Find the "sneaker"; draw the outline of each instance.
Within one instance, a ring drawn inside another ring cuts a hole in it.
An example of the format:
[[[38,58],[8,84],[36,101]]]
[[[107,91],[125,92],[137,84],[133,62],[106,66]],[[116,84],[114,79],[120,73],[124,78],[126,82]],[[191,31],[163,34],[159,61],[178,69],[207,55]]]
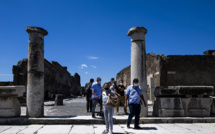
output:
[[[126,112],[123,114],[128,115],[128,113]]]
[[[97,118],[94,116],[92,116],[92,118]]]
[[[107,134],[113,134],[113,132],[111,131]]]
[[[107,134],[109,132],[106,130],[104,130],[102,134]]]

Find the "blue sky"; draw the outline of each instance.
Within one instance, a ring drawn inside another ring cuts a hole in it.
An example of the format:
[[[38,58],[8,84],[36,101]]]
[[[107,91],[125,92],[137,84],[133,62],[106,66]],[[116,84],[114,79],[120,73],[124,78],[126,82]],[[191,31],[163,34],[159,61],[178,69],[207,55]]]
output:
[[[135,0],[15,0],[0,0],[0,64],[0,81],[13,81],[12,70],[12,65],[16,65],[19,60],[27,57],[28,51],[28,35],[24,28],[27,26],[37,26],[46,29],[49,33],[45,38],[45,58],[50,61],[57,61],[62,65],[68,67],[68,71],[73,75],[77,72],[81,75],[81,81],[83,86],[91,78],[102,77],[102,82],[107,82],[113,77],[122,69],[130,65],[130,37],[126,36],[128,30],[133,27],[138,26],[143,26],[149,31],[146,35],[146,52],[167,55],[197,55],[202,54],[206,50],[215,50],[215,0]]]

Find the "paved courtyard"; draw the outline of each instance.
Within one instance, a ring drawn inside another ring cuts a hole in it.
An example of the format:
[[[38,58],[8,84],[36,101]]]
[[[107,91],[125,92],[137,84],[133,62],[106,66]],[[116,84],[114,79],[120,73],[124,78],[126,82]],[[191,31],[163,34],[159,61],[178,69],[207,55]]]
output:
[[[163,134],[170,134],[174,133],[183,134],[214,134],[215,130],[215,123],[203,123],[198,123],[194,124],[145,124],[139,125],[143,128],[139,130],[132,129],[134,128],[128,129],[127,130],[126,125],[114,125],[114,133],[117,134],[145,134],[143,133],[152,134],[158,134],[156,133]],[[0,134],[102,134],[103,130],[105,129],[105,125],[25,125],[13,126],[3,125],[1,126],[0,127]]]
[[[54,104],[54,100],[50,101],[46,101],[45,103],[44,110],[44,115],[47,116],[82,116],[91,115],[91,113],[86,111],[86,98],[84,97],[81,97],[77,98],[72,98],[64,99],[64,105],[62,106],[53,106]],[[24,116],[26,115],[26,108],[27,107],[23,106],[21,108],[21,115]],[[123,106],[120,106],[119,109],[119,116],[124,115],[124,111]],[[149,116],[151,115],[152,111],[152,105],[150,101],[148,107],[149,112]],[[99,111],[99,104],[96,108],[96,111]],[[129,109],[127,107],[127,109],[129,113]],[[116,111],[114,113],[116,116]]]
[[[0,134],[102,134],[105,128],[105,124],[94,125],[96,124],[84,125],[76,125],[68,124],[64,125],[60,124],[56,125],[35,124],[31,125],[0,125]],[[170,123],[166,124],[139,124],[143,129],[136,130],[132,128],[127,130],[126,124],[114,124],[114,134],[141,134],[145,133],[152,134],[170,134],[174,133],[183,134],[213,134],[215,131],[215,123],[188,123],[190,124],[182,123]],[[76,118],[80,118],[86,116],[91,119],[91,113],[87,112],[85,107],[86,101],[84,97],[80,98],[72,99],[72,98],[64,100],[64,106],[53,106],[54,101],[46,101],[44,109],[45,113],[45,116],[51,116],[55,117],[56,116],[60,117],[67,116],[76,116]],[[118,119],[127,118],[127,115],[123,115],[123,107],[120,107],[120,115],[116,115],[116,111],[114,117]],[[26,116],[26,107],[22,106],[22,116]],[[152,104],[149,103],[149,115],[151,115],[152,109]],[[135,125],[131,124],[131,128]],[[99,110],[97,106],[97,111]]]

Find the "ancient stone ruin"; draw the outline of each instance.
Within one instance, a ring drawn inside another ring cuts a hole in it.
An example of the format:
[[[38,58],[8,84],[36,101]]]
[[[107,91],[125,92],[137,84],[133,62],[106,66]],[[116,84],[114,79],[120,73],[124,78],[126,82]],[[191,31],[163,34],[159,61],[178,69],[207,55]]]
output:
[[[63,96],[80,95],[80,77],[77,73],[73,76],[71,76],[66,67],[63,67],[58,63],[54,61],[51,63],[44,59],[44,37],[49,33],[45,29],[38,27],[26,27],[26,31],[27,31],[29,35],[28,48],[28,58],[18,62],[18,66],[13,66],[14,82],[4,82],[0,83],[0,99],[0,117],[11,117],[20,116],[20,104],[17,98],[19,94],[21,96],[26,96],[26,101],[27,107],[26,112],[28,117],[36,117],[36,118],[44,116],[44,98],[54,98],[56,93],[57,102],[56,105],[62,105]],[[7,86],[9,85],[17,85],[15,86]],[[21,85],[23,86],[16,86]]]
[[[13,117],[20,116],[21,112],[20,104],[17,98],[17,97],[22,95],[25,89],[25,87],[23,86],[0,86],[0,117]]]
[[[156,87],[154,94],[155,94],[156,99],[154,103],[153,111],[153,115],[155,116],[164,117],[182,117],[186,116],[191,117],[207,117],[211,115],[211,108],[213,100],[210,96],[214,95],[214,87],[212,86],[169,86],[167,87]]]
[[[134,78],[138,78],[140,86],[142,87],[143,93],[142,91],[146,104],[147,102],[147,91],[146,66],[146,59],[145,42],[145,35],[147,32],[147,30],[143,27],[134,27],[128,30],[127,36],[131,36],[131,80],[132,82]],[[141,107],[141,111],[140,116],[142,117],[146,117],[148,114],[148,107]]]
[[[215,87],[215,59],[214,50],[209,50],[204,52],[205,55],[172,55],[164,56],[163,54],[157,55],[153,53],[147,54],[146,59],[147,81],[148,91],[148,100],[154,101],[156,100],[154,109],[158,110],[160,107],[162,110],[161,101],[165,101],[166,105],[164,107],[168,105],[172,105],[172,107],[177,106],[171,103],[178,103],[177,107],[182,109],[180,110],[187,111],[181,107],[187,108],[181,104],[185,104],[185,99],[180,99],[177,97],[181,97],[180,94],[171,95],[171,92],[165,97],[173,97],[173,100],[161,98],[161,96],[157,93],[155,97],[155,89],[165,91],[167,92],[175,90],[178,91],[182,91],[181,87],[183,87],[183,91],[187,90],[187,92],[192,92],[189,94],[183,94],[186,99],[186,105],[187,104],[194,104],[194,102],[199,102],[198,106],[196,105],[194,109],[205,109],[207,112],[210,111],[209,107],[212,107],[213,115],[215,112],[214,108],[214,104],[210,99],[215,97],[208,97],[214,95],[214,89],[211,87]],[[130,85],[130,65],[121,71],[117,75],[117,82],[123,79],[126,86]],[[182,115],[179,116],[194,116],[191,114],[186,114],[186,112]],[[159,116],[165,116],[159,113],[154,112],[154,115]],[[201,107],[200,104],[205,103],[207,100],[206,107]],[[205,114],[199,114],[199,116],[208,116],[209,113]],[[206,89],[211,91],[209,93],[207,92],[202,96]],[[199,95],[197,91],[201,91]],[[191,98],[190,102],[191,103],[187,102]],[[170,106],[169,109],[173,109]],[[159,105],[156,103],[160,103]],[[202,111],[198,110],[196,111]]]
[[[48,60],[44,59],[44,91],[45,99],[51,98],[55,98],[55,95],[58,94],[62,94],[67,97],[73,95],[77,96],[80,95],[80,88],[81,84],[80,83],[80,77],[77,73],[73,76],[67,71],[67,67],[65,67],[61,66],[58,62],[54,61],[50,62]],[[14,81],[13,82],[14,85],[26,85],[27,83],[27,59],[22,59],[24,60],[20,60],[16,66],[13,66]]]

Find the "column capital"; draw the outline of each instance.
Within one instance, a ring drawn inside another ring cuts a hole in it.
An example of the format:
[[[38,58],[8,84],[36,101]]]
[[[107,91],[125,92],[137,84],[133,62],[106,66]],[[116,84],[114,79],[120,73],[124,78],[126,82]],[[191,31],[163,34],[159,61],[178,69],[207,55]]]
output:
[[[136,41],[144,41],[145,39],[145,35],[147,32],[146,28],[142,27],[134,27],[130,29],[129,30],[127,34],[127,36],[131,36],[131,42]]]
[[[130,29],[129,30],[127,34],[127,36],[131,36],[135,33],[143,32],[145,35],[147,33],[147,29],[143,27],[134,27]]]
[[[40,33],[45,36],[49,33],[44,29],[40,27],[38,27],[28,26],[27,28],[26,26],[26,30],[28,33],[37,32],[35,33]]]

